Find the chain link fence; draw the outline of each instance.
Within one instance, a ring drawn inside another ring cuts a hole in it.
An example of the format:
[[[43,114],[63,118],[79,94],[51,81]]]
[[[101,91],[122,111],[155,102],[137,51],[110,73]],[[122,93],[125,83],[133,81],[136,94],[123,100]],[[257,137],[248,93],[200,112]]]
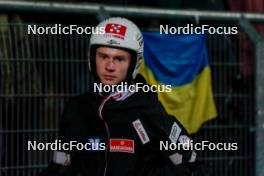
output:
[[[69,35],[64,36],[60,35],[55,36],[51,35],[27,35],[26,24],[7,24],[1,26],[6,28],[7,30],[1,32],[0,46],[1,56],[0,62],[1,76],[1,124],[0,134],[1,136],[1,160],[0,173],[6,176],[19,175],[35,175],[42,167],[46,166],[47,162],[51,159],[51,151],[28,151],[27,146],[27,141],[48,142],[55,141],[57,134],[57,127],[60,114],[64,103],[68,98],[87,91],[89,84],[89,78],[86,48],[87,48],[89,36]]]
[[[1,113],[0,134],[0,176],[34,176],[43,169],[52,158],[52,151],[27,151],[28,141],[49,142],[56,140],[58,122],[64,103],[71,97],[89,90],[91,78],[89,74],[87,60],[87,50],[89,42],[89,35],[27,35],[27,24],[21,23],[7,23],[0,26],[0,109]],[[256,88],[256,49],[246,33],[241,32],[236,36],[220,35],[209,35],[207,41],[210,63],[212,70],[214,95],[219,115],[216,119],[205,124],[199,132],[193,135],[195,140],[207,140],[214,143],[223,142],[237,142],[239,149],[235,151],[199,151],[200,159],[207,165],[209,175],[220,176],[230,175],[235,176],[248,176],[255,175],[256,141],[256,118],[255,114],[256,100],[255,96]]]

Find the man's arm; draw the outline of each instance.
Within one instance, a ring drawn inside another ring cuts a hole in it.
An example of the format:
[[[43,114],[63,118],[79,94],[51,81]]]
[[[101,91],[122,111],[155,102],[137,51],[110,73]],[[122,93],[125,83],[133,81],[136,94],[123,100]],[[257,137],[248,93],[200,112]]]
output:
[[[46,168],[41,172],[40,176],[76,176],[78,173],[78,165],[72,153],[68,151],[55,151],[53,155],[53,159],[52,160],[49,164],[47,168]],[[74,117],[75,106],[72,102],[68,102],[70,103],[67,103],[63,111],[59,124],[59,135],[58,139],[62,141],[62,143],[69,142],[70,138],[71,138],[70,135],[69,126],[71,122],[72,117]]]
[[[179,175],[206,175],[202,164],[196,161],[197,153],[191,148],[186,147],[191,141],[190,135],[188,133],[178,120],[168,114],[167,113],[160,102],[158,101],[157,97],[152,94],[147,103],[149,106],[141,112],[143,117],[142,119],[142,123],[150,140],[148,143],[144,144],[149,150],[153,150],[154,155],[158,155],[162,157],[156,160],[159,166],[169,175],[174,175],[176,171],[177,173],[182,173]],[[185,148],[180,147],[185,144]],[[174,146],[171,148],[165,146]]]

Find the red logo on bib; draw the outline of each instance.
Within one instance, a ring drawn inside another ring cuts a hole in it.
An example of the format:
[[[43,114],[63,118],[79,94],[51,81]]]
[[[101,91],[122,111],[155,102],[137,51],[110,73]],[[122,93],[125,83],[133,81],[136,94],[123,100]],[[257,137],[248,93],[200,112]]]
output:
[[[134,140],[126,139],[110,139],[110,152],[117,152],[130,153],[134,153]]]

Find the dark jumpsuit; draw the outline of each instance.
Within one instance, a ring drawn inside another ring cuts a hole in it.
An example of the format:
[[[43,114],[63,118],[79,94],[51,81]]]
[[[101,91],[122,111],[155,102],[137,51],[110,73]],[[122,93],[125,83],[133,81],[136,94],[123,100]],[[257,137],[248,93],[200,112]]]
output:
[[[159,101],[156,94],[152,92],[137,92],[113,93],[107,96],[102,96],[97,93],[91,92],[72,98],[66,105],[60,121],[59,132],[59,138],[62,142],[77,141],[81,143],[94,142],[101,144],[105,144],[103,150],[82,150],[58,151],[68,157],[59,157],[59,160],[66,160],[58,162],[61,164],[55,164],[58,158],[54,159],[53,165],[48,168],[42,175],[57,176],[89,176],[142,176],[162,176],[191,175],[191,172],[184,166],[188,163],[194,163],[196,159],[196,155],[195,151],[189,150],[177,150],[163,147],[167,144],[185,142],[190,140],[189,136],[181,124],[173,117],[168,115]],[[164,145],[161,149],[161,141]]]

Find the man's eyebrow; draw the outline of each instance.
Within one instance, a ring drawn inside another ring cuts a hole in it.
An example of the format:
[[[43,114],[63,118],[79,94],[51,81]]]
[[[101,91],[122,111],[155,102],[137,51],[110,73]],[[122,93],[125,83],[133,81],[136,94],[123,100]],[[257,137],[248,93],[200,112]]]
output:
[[[98,54],[102,55],[106,55],[108,54],[100,51],[97,51]]]
[[[115,56],[115,58],[119,59],[123,59],[127,58],[123,55],[118,55],[120,56]]]

